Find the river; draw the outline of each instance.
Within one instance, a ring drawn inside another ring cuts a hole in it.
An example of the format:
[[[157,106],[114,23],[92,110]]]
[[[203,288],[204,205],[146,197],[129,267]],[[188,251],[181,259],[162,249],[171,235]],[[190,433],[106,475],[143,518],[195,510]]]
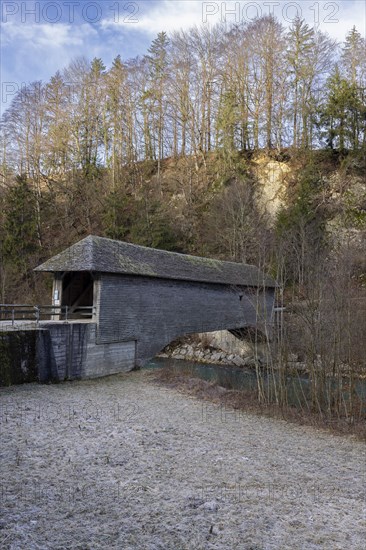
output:
[[[193,377],[216,383],[221,386],[228,389],[251,391],[256,392],[258,384],[256,371],[253,369],[202,363],[177,359],[157,357],[148,363],[145,368],[154,369],[169,366],[177,372],[181,371],[187,373]],[[311,401],[311,380],[309,376],[304,374],[296,376],[286,376],[287,397],[289,405],[297,407],[304,407]],[[274,372],[269,372],[263,369],[261,375],[266,394],[274,401],[275,395],[275,386],[279,384],[279,375]],[[357,380],[354,385],[354,394],[363,404],[363,409],[366,413],[366,380]],[[346,378],[342,380],[343,387],[342,392],[343,398],[347,401],[349,398],[349,387]],[[336,382],[330,378],[327,380],[328,388],[334,391],[336,387]]]

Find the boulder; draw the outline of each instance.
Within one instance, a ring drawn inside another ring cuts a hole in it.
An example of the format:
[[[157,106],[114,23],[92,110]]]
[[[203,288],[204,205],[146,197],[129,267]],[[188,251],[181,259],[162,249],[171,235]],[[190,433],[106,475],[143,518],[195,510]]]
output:
[[[233,362],[235,366],[239,367],[243,367],[245,366],[245,362],[244,359],[239,356],[235,356],[233,360],[231,361]]]

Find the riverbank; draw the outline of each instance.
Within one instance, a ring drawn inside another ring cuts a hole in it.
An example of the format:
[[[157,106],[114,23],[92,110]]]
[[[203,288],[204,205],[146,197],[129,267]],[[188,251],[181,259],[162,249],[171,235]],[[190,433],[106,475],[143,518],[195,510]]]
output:
[[[203,333],[181,337],[164,348],[158,357],[197,362],[207,364],[217,364],[225,366],[229,366],[255,368],[258,366],[265,366],[268,362],[268,349],[266,345],[259,343],[253,344],[249,341],[240,340],[227,331],[217,331],[210,333]]]
[[[323,431],[235,410],[231,406],[202,401],[156,382],[156,372],[144,370],[97,380],[70,382],[48,386],[32,384],[1,389],[2,414],[1,437],[2,444],[0,544],[4,550],[26,548],[31,550],[68,549],[211,550],[226,549],[255,550],[319,550],[363,549],[365,537],[363,518],[364,497],[362,483],[365,461],[365,445],[350,437],[335,437]]]
[[[159,353],[157,357],[189,361],[207,364],[216,364],[226,366],[264,370],[270,369],[274,371],[279,370],[277,363],[273,358],[273,350],[265,343],[239,340],[226,331],[219,331],[212,333],[204,333],[196,335],[189,335],[178,339],[167,346]],[[324,365],[319,354],[311,366],[297,353],[288,353],[283,359],[282,369],[286,368],[286,375],[309,375],[313,369],[319,372],[323,371],[326,376],[334,376],[334,365]],[[366,380],[366,371],[362,365],[353,365],[351,369],[349,365],[340,363],[337,367],[338,374],[345,378],[349,377],[360,380]]]
[[[156,371],[156,381],[164,386],[181,391],[186,394],[215,404],[222,407],[232,407],[240,413],[258,414],[270,418],[277,418],[303,426],[310,426],[317,429],[323,429],[335,435],[352,436],[362,441],[366,441],[366,426],[363,414],[353,418],[320,412],[316,408],[312,407],[309,398],[309,382],[307,378],[290,377],[287,382],[287,401],[282,406],[267,396],[262,402],[258,398],[258,384],[256,372],[252,369],[223,365],[192,363],[186,360],[174,360],[165,358],[155,359],[152,364],[154,368],[159,367]],[[365,389],[360,386],[357,394],[364,404]],[[264,381],[264,385],[268,388],[271,383],[271,376]]]

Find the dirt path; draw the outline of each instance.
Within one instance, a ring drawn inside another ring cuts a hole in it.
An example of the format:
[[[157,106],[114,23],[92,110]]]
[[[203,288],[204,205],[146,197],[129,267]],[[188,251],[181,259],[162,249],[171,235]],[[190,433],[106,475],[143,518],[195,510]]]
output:
[[[295,549],[364,550],[366,537],[364,518],[365,447],[363,443],[279,421],[232,411],[184,395],[152,383],[150,372],[136,372],[100,380],[77,382],[48,386],[29,385],[0,390],[1,418],[1,491],[0,548],[5,549],[152,549],[217,549],[270,550]]]

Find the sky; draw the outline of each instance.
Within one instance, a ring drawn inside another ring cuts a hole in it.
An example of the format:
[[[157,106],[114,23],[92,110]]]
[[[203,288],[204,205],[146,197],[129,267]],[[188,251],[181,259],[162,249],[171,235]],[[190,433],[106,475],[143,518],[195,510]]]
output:
[[[295,1],[275,0],[228,2],[188,0],[138,0],[134,1],[96,0],[65,0],[15,1],[1,0],[0,65],[1,95],[1,112],[7,107],[17,90],[32,81],[48,81],[57,70],[61,70],[77,57],[84,56],[89,59],[100,57],[108,67],[119,53],[124,60],[145,54],[154,37],[161,31],[170,31],[224,22],[228,25],[251,20],[258,16],[273,13],[285,26],[289,26],[296,15],[300,15],[311,25],[327,33],[340,42],[344,41],[346,35],[354,24],[362,36],[366,35],[366,4],[364,0],[299,0]]]

